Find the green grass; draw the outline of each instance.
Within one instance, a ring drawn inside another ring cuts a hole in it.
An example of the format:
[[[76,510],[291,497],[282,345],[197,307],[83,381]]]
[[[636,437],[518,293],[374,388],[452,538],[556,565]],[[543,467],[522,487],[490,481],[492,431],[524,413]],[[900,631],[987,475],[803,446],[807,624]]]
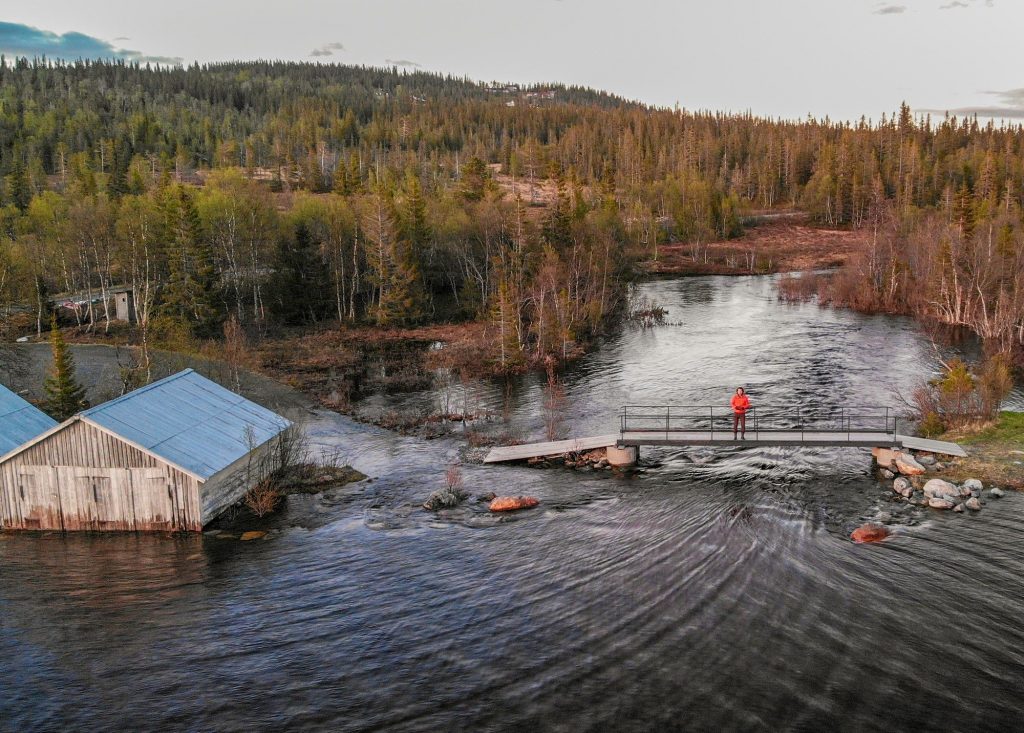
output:
[[[970,443],[990,443],[994,444],[1009,443],[1015,443],[1019,445],[1020,449],[1024,451],[1024,412],[1015,412],[1003,411],[994,425],[976,433],[963,437],[961,442]]]

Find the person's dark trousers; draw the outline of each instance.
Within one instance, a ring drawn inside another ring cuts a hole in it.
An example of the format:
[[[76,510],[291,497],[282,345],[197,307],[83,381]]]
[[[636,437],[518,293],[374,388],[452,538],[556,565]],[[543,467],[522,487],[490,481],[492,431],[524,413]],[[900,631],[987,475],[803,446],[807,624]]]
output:
[[[737,428],[739,428],[741,435],[745,437],[746,417],[745,413],[734,412],[733,429],[735,439]]]

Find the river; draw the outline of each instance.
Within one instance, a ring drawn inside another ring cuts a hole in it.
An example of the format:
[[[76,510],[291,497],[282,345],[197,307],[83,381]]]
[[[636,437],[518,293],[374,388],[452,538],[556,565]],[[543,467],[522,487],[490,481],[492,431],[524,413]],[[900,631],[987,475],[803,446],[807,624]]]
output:
[[[11,730],[94,729],[171,730],[782,730],[1014,730],[1024,725],[1019,689],[1024,680],[1023,497],[1013,492],[972,516],[900,505],[871,473],[868,451],[851,449],[643,449],[644,469],[630,474],[469,465],[463,469],[470,492],[529,493],[542,499],[539,509],[495,519],[477,501],[439,517],[417,508],[462,450],[460,441],[401,437],[320,411],[308,425],[317,445],[341,450],[373,481],[303,501],[305,521],[265,541],[241,543],[211,537],[0,535],[0,728]],[[890,404],[936,363],[931,347],[911,321],[778,303],[769,278],[695,278],[647,282],[643,294],[669,309],[667,325],[647,330],[627,326],[565,374],[567,428],[575,436],[613,432],[622,403],[725,404],[735,385],[746,385],[756,405]],[[489,383],[366,401],[365,411],[453,399],[507,413],[514,432],[528,439],[542,435],[541,379],[527,375],[508,388]],[[867,519],[885,521],[896,533],[880,546],[853,545],[848,532]]]

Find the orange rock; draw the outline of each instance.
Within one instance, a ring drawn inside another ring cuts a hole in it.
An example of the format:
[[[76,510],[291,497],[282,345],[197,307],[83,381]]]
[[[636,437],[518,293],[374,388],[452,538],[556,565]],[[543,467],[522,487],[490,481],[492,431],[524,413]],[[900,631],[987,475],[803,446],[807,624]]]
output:
[[[880,542],[888,537],[892,533],[884,526],[871,523],[866,523],[853,531],[850,538],[856,543],[873,543]]]
[[[491,501],[489,507],[490,511],[495,512],[512,511],[534,507],[539,504],[539,500],[533,497],[520,496],[518,497],[497,497]]]
[[[250,541],[263,538],[268,533],[264,531],[247,531],[242,534],[240,538],[241,541]]]

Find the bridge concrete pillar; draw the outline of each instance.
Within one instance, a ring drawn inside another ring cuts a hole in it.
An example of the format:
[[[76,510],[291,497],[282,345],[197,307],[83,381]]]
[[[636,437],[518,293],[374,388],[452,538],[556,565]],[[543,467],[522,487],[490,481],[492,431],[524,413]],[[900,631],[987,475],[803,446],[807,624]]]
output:
[[[637,462],[639,454],[639,448],[635,446],[630,446],[620,447],[616,445],[612,445],[607,447],[607,459],[610,465],[616,467],[627,467],[634,466]]]

